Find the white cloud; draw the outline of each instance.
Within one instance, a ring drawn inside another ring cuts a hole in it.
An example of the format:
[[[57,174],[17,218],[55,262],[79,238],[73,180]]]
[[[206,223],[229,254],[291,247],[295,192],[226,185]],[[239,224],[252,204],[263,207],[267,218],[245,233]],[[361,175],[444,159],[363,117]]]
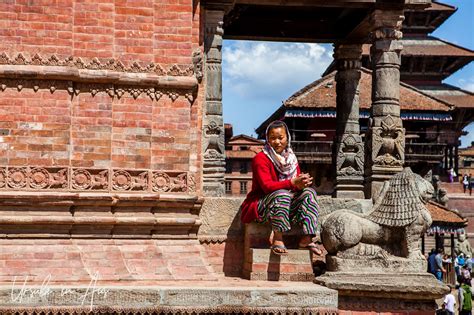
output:
[[[328,45],[296,43],[246,42],[233,42],[225,41],[223,51],[223,78],[225,87],[231,89],[233,93],[245,98],[264,98],[279,95],[283,98],[288,97],[307,84],[319,78],[332,60],[332,50]]]
[[[474,93],[474,78],[470,78],[470,79],[466,81],[467,80],[460,80],[460,87],[463,89]]]

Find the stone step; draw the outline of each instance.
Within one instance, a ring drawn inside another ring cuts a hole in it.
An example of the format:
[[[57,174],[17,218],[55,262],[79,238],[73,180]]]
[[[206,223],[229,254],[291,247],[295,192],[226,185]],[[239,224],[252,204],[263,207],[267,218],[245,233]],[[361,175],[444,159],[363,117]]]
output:
[[[243,268],[243,277],[250,280],[270,280],[275,281],[279,280],[288,281],[313,281],[314,277],[311,255],[308,250],[303,250],[289,249],[288,254],[279,256],[272,253],[271,249],[259,249],[251,248],[246,251],[245,260]]]
[[[104,286],[100,282],[94,283],[92,287],[84,286],[50,286],[48,283],[34,286],[20,284],[14,287],[10,285],[0,286],[0,313],[11,312],[25,312],[32,313],[47,310],[53,310],[57,313],[74,312],[80,313],[87,312],[114,314],[137,313],[192,314],[227,313],[258,314],[310,314],[330,315],[337,313],[338,294],[336,290],[329,289],[312,283],[304,282],[284,282],[250,281],[233,278],[227,278],[219,281],[166,282],[162,281],[148,286],[134,284],[127,286],[113,284]]]

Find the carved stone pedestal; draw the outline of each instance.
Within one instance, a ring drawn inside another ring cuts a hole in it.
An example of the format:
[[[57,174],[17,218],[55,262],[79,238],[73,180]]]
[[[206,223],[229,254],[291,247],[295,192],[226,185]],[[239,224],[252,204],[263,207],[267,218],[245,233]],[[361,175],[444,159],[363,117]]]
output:
[[[340,313],[351,312],[351,314],[367,314],[366,312],[406,314],[414,314],[423,315],[433,314],[437,307],[435,300],[440,298],[449,291],[449,287],[437,281],[435,277],[428,273],[366,273],[358,272],[351,273],[329,272],[322,276],[315,279],[315,283],[321,284],[327,287],[338,291],[338,308]]]
[[[391,257],[387,259],[381,257],[379,258],[363,258],[359,257],[343,258],[332,255],[326,255],[327,270],[336,270],[350,272],[357,270],[360,272],[368,272],[366,273],[374,272],[394,274],[400,273],[416,273],[422,270],[427,270],[427,261],[422,259],[416,260],[408,259],[400,257]]]

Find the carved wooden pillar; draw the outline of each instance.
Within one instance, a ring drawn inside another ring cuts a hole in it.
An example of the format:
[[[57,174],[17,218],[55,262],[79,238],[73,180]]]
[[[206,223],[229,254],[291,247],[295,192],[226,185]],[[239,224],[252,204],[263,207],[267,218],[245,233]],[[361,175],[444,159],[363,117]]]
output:
[[[400,78],[400,54],[403,47],[400,39],[402,35],[401,28],[404,17],[403,10],[375,10],[371,18],[374,27],[370,35],[372,39],[371,55],[373,75],[372,80],[372,102],[371,115],[367,137],[366,182],[366,196],[369,198],[377,195],[384,181],[402,170],[405,156],[405,133],[400,116],[399,94]]]
[[[225,164],[224,129],[222,110],[222,48],[223,24],[224,10],[206,10],[205,17],[205,72],[206,84],[205,105],[203,111],[202,149],[203,155],[203,192],[205,196],[223,196],[225,192],[224,182]]]
[[[364,198],[363,176],[364,168],[364,149],[362,139],[360,135],[359,114],[359,88],[362,46],[354,44],[348,45],[340,44],[336,44],[334,50],[334,57],[336,61],[337,68],[336,81],[337,122],[336,131],[336,155],[334,155],[336,172],[336,182],[335,197],[342,198]]]
[[[456,174],[462,178],[462,174],[459,174],[459,143],[457,143],[454,148],[454,170]]]

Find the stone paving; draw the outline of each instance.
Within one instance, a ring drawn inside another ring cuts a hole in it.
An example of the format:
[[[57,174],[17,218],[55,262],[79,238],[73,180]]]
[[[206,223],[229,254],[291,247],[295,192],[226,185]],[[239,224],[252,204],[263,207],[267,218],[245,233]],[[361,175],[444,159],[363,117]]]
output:
[[[0,286],[0,312],[21,309],[33,309],[37,311],[43,309],[79,310],[134,311],[180,311],[186,312],[191,310],[204,313],[213,312],[246,312],[251,311],[257,313],[266,312],[270,313],[285,312],[317,312],[321,314],[336,314],[338,302],[337,291],[333,290],[308,282],[264,281],[250,281],[237,278],[223,278],[215,281],[160,281],[146,285],[142,282],[116,283],[99,283],[92,282],[88,285],[74,286],[62,286],[45,284],[33,286],[24,286],[20,283],[15,286]]]

